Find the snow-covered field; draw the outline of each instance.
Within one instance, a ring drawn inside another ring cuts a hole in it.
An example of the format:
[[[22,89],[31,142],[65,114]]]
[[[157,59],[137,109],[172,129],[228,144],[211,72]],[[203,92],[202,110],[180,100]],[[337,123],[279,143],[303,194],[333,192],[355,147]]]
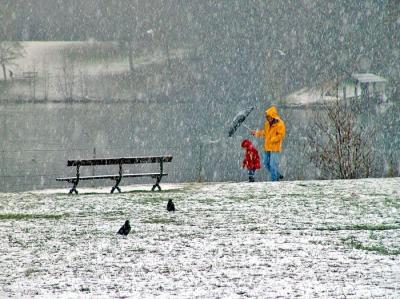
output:
[[[164,185],[164,192],[148,192],[149,186],[119,194],[93,192],[72,196],[56,191],[0,194],[0,297],[91,298],[95,297],[170,298],[322,298],[400,298],[400,178],[345,181],[326,181],[238,183]],[[126,238],[115,233],[126,219],[130,219],[133,230]],[[179,210],[169,214],[164,207],[171,197]]]

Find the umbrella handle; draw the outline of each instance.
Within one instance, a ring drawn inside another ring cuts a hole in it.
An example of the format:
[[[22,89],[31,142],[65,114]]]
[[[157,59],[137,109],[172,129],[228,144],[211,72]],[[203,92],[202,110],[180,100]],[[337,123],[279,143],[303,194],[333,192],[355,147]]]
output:
[[[252,131],[252,129],[251,129],[247,126],[244,124],[241,125],[244,126],[247,130]]]

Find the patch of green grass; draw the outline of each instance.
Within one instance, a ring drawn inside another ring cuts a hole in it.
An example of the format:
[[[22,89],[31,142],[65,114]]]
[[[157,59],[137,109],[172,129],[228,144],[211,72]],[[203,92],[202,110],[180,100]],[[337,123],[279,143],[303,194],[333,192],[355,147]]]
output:
[[[158,190],[154,191],[150,191],[151,185],[148,190],[136,190],[124,191],[122,188],[122,193],[120,193],[116,192],[112,194],[105,191],[104,193],[94,192],[89,192],[79,193],[78,195],[74,194],[62,193],[55,193],[55,195],[60,196],[67,196],[73,198],[78,198],[81,196],[97,196],[102,195],[117,196],[125,194],[154,194],[154,195],[168,193],[185,193],[187,192],[183,189],[171,189],[158,191]],[[123,188],[123,185],[119,187]],[[109,197],[107,197],[108,201]]]
[[[166,190],[157,191],[145,190],[134,190],[123,192],[124,193],[146,193],[155,194],[172,193],[185,193],[185,190],[181,189],[170,189]]]
[[[254,227],[250,227],[249,230],[250,232],[254,232],[260,234],[266,234],[270,233],[270,230],[266,229],[268,228]]]
[[[235,202],[240,202],[247,201],[251,199],[251,197],[247,197],[246,195],[246,197],[238,196],[232,196],[228,198],[230,199],[228,200],[231,200]]]
[[[148,197],[136,199],[138,204],[142,204],[144,205],[151,204],[149,205],[154,204],[165,203],[165,207],[166,206],[169,199],[171,198],[175,202],[179,201],[179,198],[168,197],[164,197],[160,196],[161,197],[155,196],[153,197]]]
[[[204,199],[200,199],[196,201],[199,203],[211,204],[216,202],[216,199],[214,198],[206,198]]]
[[[373,232],[375,231],[370,231],[369,234],[369,238],[373,240],[377,240],[378,238],[378,236]]]
[[[298,197],[300,198],[304,197],[304,194],[300,193],[288,193],[283,195],[286,197]]]
[[[176,223],[176,221],[174,219],[170,218],[150,218],[148,219],[143,221],[143,223],[160,224],[165,224]]]
[[[102,215],[106,217],[111,216],[119,216],[127,214],[125,210],[114,210],[112,211],[108,211],[102,212]]]
[[[137,247],[135,248],[131,248],[130,251],[135,252],[144,252],[145,250],[145,249],[141,247]]]
[[[330,245],[331,243],[330,241],[314,240],[310,240],[308,241],[310,244],[319,245]]]
[[[289,230],[281,230],[283,231],[279,231],[278,234],[284,236],[288,236],[292,234]]]
[[[383,230],[387,230],[400,229],[400,225],[396,224],[353,224],[355,225],[336,226],[320,227],[316,228],[316,230],[323,231],[331,231],[350,230],[367,230],[372,231]]]
[[[114,219],[118,219],[122,217],[123,216],[129,217],[129,213],[126,212],[128,211],[120,211],[116,210],[118,211],[111,211],[103,212],[102,214],[102,218],[105,219],[113,220]]]
[[[385,197],[384,201],[386,205],[391,206],[398,208],[400,207],[400,200],[396,199],[397,198]]]
[[[39,219],[58,220],[65,217],[69,217],[69,214],[30,214],[14,213],[10,213],[8,214],[0,214],[0,220],[24,220]]]
[[[382,244],[364,244],[361,242],[355,239],[355,237],[351,236],[351,237],[340,239],[344,242],[343,243],[355,249],[369,251],[374,252],[385,255],[400,255],[400,248],[392,249],[390,249],[386,247]]]
[[[192,240],[197,239],[203,239],[207,238],[202,234],[200,233],[181,233],[180,232],[179,237]]]
[[[35,268],[30,268],[26,269],[24,273],[26,277],[29,277],[36,274],[36,273],[40,272],[40,270]]]

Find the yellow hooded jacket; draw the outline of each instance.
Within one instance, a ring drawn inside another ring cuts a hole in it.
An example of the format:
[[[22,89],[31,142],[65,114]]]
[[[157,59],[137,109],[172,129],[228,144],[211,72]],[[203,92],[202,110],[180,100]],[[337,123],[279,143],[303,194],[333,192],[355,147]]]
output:
[[[282,147],[282,143],[285,136],[286,131],[284,121],[281,119],[275,106],[272,106],[265,111],[266,115],[270,116],[276,120],[271,126],[267,120],[264,125],[264,130],[258,130],[254,133],[256,137],[261,137],[265,138],[264,146],[264,150],[274,152],[280,152]]]

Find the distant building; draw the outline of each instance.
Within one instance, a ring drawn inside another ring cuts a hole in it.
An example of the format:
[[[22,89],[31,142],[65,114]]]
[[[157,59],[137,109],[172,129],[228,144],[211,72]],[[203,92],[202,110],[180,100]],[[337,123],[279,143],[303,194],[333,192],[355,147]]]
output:
[[[359,91],[361,91],[361,96],[370,97],[377,97],[382,101],[386,101],[385,87],[386,83],[386,79],[377,75],[369,73],[356,73],[351,75],[350,82],[354,87],[354,94],[358,96]],[[351,96],[344,93],[342,97],[346,98]]]
[[[300,105],[309,105],[332,101],[337,99],[341,100],[359,97],[365,99],[376,99],[380,102],[386,101],[385,87],[386,83],[386,79],[377,75],[369,73],[354,73],[351,75],[344,79],[338,84],[335,82],[329,82],[320,88],[303,88],[289,95],[285,100],[285,104],[293,106]]]

